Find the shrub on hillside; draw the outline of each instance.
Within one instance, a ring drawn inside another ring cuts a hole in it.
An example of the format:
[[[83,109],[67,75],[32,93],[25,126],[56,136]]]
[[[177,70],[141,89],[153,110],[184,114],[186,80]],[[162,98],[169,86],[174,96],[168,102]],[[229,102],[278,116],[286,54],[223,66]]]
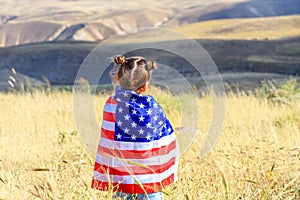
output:
[[[263,81],[261,86],[255,90],[255,92],[256,96],[262,98],[266,99],[271,102],[275,103],[284,104],[288,104],[293,100],[297,98],[300,98],[300,84],[295,77],[292,77],[286,81],[282,82],[271,80]]]

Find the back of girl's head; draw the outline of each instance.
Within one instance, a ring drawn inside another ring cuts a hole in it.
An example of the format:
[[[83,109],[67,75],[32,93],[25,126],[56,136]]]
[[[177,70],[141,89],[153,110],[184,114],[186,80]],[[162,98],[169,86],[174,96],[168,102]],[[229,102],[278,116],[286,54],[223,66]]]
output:
[[[115,77],[119,83],[122,88],[132,90],[134,91],[145,85],[150,79],[152,70],[156,69],[157,68],[157,64],[153,61],[151,61],[147,62],[145,58],[141,57],[132,57],[126,58],[122,55],[114,57],[114,63],[118,66],[119,66],[116,71]]]

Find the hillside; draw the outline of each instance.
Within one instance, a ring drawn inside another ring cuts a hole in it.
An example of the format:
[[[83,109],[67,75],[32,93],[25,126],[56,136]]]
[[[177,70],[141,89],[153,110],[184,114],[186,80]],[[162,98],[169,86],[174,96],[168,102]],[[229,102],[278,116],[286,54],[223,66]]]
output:
[[[262,73],[261,75],[252,75],[259,78],[251,84],[253,86],[258,85],[261,80],[265,78],[279,78],[270,74],[280,74],[284,76],[300,74],[300,37],[287,40],[252,41],[242,40],[197,40],[206,50],[215,62],[222,73],[240,73],[236,75],[224,76],[228,78],[224,81],[233,82],[241,82],[241,73]],[[98,44],[96,43],[68,42],[61,42],[57,43],[44,43],[27,45],[15,47],[0,48],[0,70],[5,69],[9,70],[11,67],[15,67],[18,72],[26,76],[42,81],[44,76],[54,85],[73,85],[78,70],[81,64],[90,51]],[[135,54],[156,60],[160,63],[172,67],[196,84],[200,84],[201,78],[192,66],[183,59],[173,54],[155,49],[143,49],[130,53],[126,56],[135,55]],[[110,83],[108,70],[106,75],[101,81],[101,83]],[[158,42],[157,46],[163,46],[169,42]],[[194,52],[189,46],[182,46],[188,51]],[[97,61],[100,67],[105,67],[101,61]],[[245,76],[253,80],[250,74]],[[7,82],[8,78],[0,81]],[[184,45],[184,40],[179,42]]]
[[[0,46],[4,46],[0,50],[0,85],[8,86],[7,82],[11,66],[15,67],[23,80],[30,80],[34,83],[40,83],[45,77],[54,85],[72,85],[80,65],[88,54],[102,39],[144,26],[167,27],[197,40],[208,52],[219,68],[226,82],[242,82],[240,76],[251,81],[251,86],[256,86],[263,78],[284,78],[289,75],[300,75],[300,15],[295,15],[275,17],[268,17],[237,19],[227,19],[211,20],[222,15],[216,15],[203,21],[199,18],[204,13],[215,13],[222,10],[226,13],[230,8],[234,15],[228,17],[236,17],[238,9],[244,6],[251,10],[251,6],[258,5],[271,6],[265,1],[244,1],[234,0],[225,2],[221,0],[216,0],[209,2],[182,1],[174,2],[168,0],[147,2],[143,1],[139,2],[129,1],[126,7],[119,0],[114,2],[104,1],[102,5],[95,4],[95,0],[79,1],[63,1],[53,0],[49,2],[32,1],[32,5],[25,1],[18,2],[5,0],[0,3],[5,9],[0,12]],[[192,66],[183,59],[178,59],[173,55],[157,50],[153,51],[141,50],[138,54],[158,61],[177,70],[196,84],[202,79]],[[182,43],[187,52],[194,52],[191,48],[184,46],[185,41],[161,30],[149,33],[139,32],[133,35],[128,35],[117,41],[118,45],[126,45],[138,42],[146,44],[155,43],[159,46],[167,45],[169,41]],[[262,16],[275,15],[283,15],[297,12],[298,4],[291,8],[291,4],[295,0],[290,0],[283,4],[276,3]],[[100,83],[110,83],[108,74]],[[253,17],[251,14],[243,17]],[[195,21],[202,21],[202,22],[191,23]],[[145,6],[140,8],[144,2]],[[223,18],[228,18],[224,14]],[[243,75],[234,73],[244,73]]]
[[[178,24],[188,24],[203,21],[220,19],[241,18],[253,18],[262,17],[279,16],[300,14],[300,5],[298,0],[248,0],[250,1],[236,2],[226,1],[212,4],[204,7],[198,5],[184,10],[171,20],[167,23],[170,27]]]
[[[84,1],[63,1],[59,0],[41,1],[30,1],[5,0],[0,2],[0,46],[7,46],[32,43],[50,41],[95,41],[102,40],[111,36],[143,27],[159,27],[175,16],[180,11],[198,5],[204,6],[208,3],[203,2],[201,3],[190,0],[186,1],[173,1],[169,0],[157,1],[149,1],[145,0],[137,1],[123,1],[119,0],[109,1],[86,0]],[[208,4],[220,2],[223,0],[214,0]],[[242,0],[235,0],[236,3]]]
[[[0,47],[10,46],[24,44],[54,41],[99,41],[110,37],[119,34],[145,27],[163,27],[172,28],[176,26],[202,21],[232,18],[246,18],[289,15],[299,14],[300,10],[298,0],[279,1],[275,0],[262,1],[254,0],[250,1],[244,0],[227,0],[198,1],[190,0],[180,1],[164,0],[146,1],[148,0],[134,1],[128,0],[100,1],[93,0],[77,1],[60,0],[40,1],[33,1],[25,0],[21,1],[13,0],[4,0],[0,2]]]
[[[230,19],[210,21],[194,23],[186,25],[178,26],[174,29],[192,38],[213,39],[224,39],[228,40],[232,39],[251,40],[261,40],[270,39],[268,40],[289,38],[293,37],[300,36],[300,15],[294,15],[292,16],[271,17],[265,18],[236,19]]]

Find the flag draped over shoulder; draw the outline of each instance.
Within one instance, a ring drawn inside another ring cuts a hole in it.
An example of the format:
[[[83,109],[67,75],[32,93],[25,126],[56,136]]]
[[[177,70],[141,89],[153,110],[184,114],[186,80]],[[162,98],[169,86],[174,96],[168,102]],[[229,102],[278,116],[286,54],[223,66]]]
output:
[[[100,190],[107,190],[112,187],[114,191],[137,194],[151,193],[161,191],[163,187],[168,185],[177,180],[177,159],[179,156],[179,149],[174,131],[170,123],[160,105],[156,102],[152,96],[140,95],[132,91],[123,89],[117,85],[116,90],[116,94],[108,99],[104,107],[101,131],[101,136],[98,147],[92,183],[92,188]]]

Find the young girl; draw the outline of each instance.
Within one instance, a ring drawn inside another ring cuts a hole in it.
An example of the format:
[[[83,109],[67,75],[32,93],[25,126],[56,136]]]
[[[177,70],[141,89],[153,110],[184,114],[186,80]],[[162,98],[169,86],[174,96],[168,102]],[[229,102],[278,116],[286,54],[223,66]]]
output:
[[[100,141],[98,147],[94,169],[94,174],[92,182],[92,188],[105,191],[110,190],[116,191],[115,198],[128,200],[133,199],[141,200],[143,199],[158,200],[163,199],[163,188],[177,180],[177,159],[179,155],[179,150],[173,128],[160,105],[156,102],[152,96],[143,95],[146,89],[151,75],[151,71],[157,68],[156,63],[152,61],[148,62],[142,57],[134,57],[126,58],[123,56],[118,56],[114,58],[115,64],[118,68],[115,76],[117,84],[114,96],[109,97],[105,104],[104,109]]]

